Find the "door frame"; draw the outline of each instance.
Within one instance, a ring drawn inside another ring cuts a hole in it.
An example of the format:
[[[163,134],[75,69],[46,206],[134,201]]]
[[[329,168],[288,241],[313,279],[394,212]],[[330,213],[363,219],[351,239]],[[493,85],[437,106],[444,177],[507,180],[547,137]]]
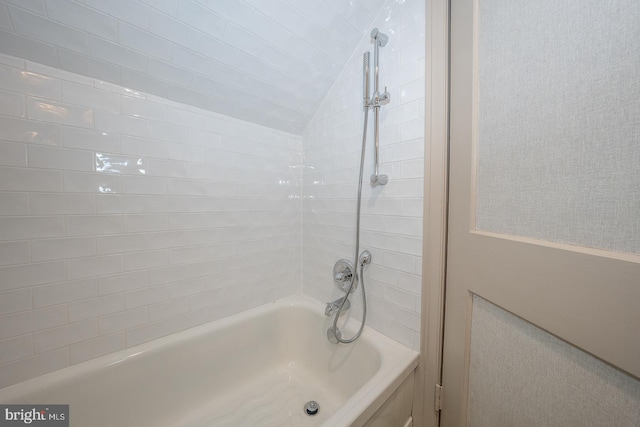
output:
[[[447,239],[448,193],[449,100],[449,44],[450,20],[449,16],[450,0],[425,0],[425,132],[424,185],[422,267],[421,330],[420,358],[416,374],[416,383],[414,395],[413,414],[414,426],[437,427],[439,423],[439,411],[435,411],[436,403],[436,385],[441,383],[446,261]]]
[[[441,380],[444,316],[446,262],[447,254],[448,175],[449,165],[449,106],[450,86],[451,0],[435,0],[426,3],[425,60],[425,130],[423,248],[421,318],[421,350],[419,366],[417,371],[413,410],[414,426],[435,427],[439,425],[439,415],[434,409],[435,387]],[[515,239],[525,245],[530,244],[563,250],[568,250],[577,254],[593,255],[625,262],[638,262],[639,257],[635,255],[615,254],[606,251],[556,243],[541,243],[538,239],[519,238]],[[490,238],[493,233],[477,232]],[[504,240],[504,235],[495,235]],[[445,400],[442,405],[448,406]]]

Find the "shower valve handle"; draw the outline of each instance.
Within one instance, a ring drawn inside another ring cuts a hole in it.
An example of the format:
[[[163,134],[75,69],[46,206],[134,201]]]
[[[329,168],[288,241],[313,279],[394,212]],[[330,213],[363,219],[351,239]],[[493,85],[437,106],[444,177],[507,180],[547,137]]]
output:
[[[355,274],[355,270],[352,263],[348,260],[342,259],[336,262],[333,269],[333,278],[335,285],[345,293],[349,291],[353,292],[357,287],[357,277]]]
[[[351,272],[345,270],[345,271],[337,273],[335,276],[335,281],[339,282],[343,282],[343,283],[351,281],[350,280],[352,275]]]

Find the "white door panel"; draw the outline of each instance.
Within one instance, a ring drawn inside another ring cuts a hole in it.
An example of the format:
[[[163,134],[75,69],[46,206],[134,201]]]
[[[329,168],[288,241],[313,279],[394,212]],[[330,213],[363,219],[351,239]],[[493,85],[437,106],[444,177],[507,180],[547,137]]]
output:
[[[553,337],[591,360],[616,368],[604,384],[612,385],[619,374],[628,379],[629,404],[607,407],[611,411],[625,411],[621,419],[640,420],[640,357],[640,2],[629,0],[578,2],[543,1],[451,0],[449,222],[443,367],[444,401],[441,426],[483,425],[478,411],[485,411],[498,426],[537,426],[527,417],[509,419],[532,410],[552,394],[538,388],[537,395],[522,394],[521,406],[508,405],[511,412],[503,414],[498,403],[505,399],[474,399],[474,419],[469,419],[469,399],[485,387],[488,394],[500,384],[484,384],[485,378],[469,374],[469,365],[481,360],[492,368],[509,365],[505,359],[486,357],[484,346],[471,346],[486,323],[473,323],[474,307],[479,298],[537,331],[551,344]],[[590,383],[581,374],[559,378],[558,390],[574,389],[576,401],[588,403]],[[505,338],[505,349],[513,348],[514,367],[522,359],[522,371],[539,357],[523,360],[516,345]],[[567,415],[562,406],[571,404],[558,398],[545,415]],[[514,379],[508,386],[520,391],[528,387]],[[603,425],[592,417],[585,425]]]

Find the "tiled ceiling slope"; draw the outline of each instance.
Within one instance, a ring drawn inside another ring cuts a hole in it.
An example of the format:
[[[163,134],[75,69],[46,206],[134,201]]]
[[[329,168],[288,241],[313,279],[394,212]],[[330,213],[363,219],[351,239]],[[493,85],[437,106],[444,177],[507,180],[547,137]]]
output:
[[[0,0],[0,52],[129,87],[289,132],[301,133],[361,38],[385,0]]]

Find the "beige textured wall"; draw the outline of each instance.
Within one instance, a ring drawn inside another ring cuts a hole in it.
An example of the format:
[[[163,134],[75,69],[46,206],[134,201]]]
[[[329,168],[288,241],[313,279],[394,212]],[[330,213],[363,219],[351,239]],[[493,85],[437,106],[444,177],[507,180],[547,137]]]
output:
[[[570,2],[543,0],[533,2],[482,0],[479,4],[479,129],[477,227],[483,230],[630,253],[640,253],[640,98],[640,3],[636,0],[597,0]]]
[[[640,3],[636,0],[595,0],[588,2],[562,2],[543,0],[535,2],[482,0],[479,4],[479,129],[476,224],[478,229],[630,253],[640,253],[640,150],[637,143],[640,138],[640,54]],[[640,383],[583,352],[477,297],[473,310],[469,419],[471,426],[640,426]]]
[[[640,425],[640,382],[525,321],[476,296],[473,304],[469,405],[469,427],[585,427],[636,427]]]

